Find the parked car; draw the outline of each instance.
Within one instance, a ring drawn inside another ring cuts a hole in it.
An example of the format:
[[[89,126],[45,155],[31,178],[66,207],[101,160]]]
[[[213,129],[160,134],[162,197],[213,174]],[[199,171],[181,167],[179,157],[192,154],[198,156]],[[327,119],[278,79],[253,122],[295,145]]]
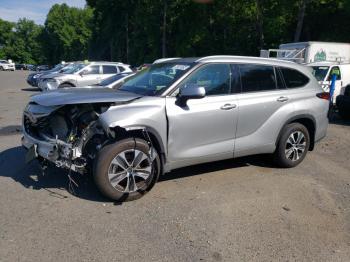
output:
[[[160,175],[173,169],[196,164],[256,154],[271,154],[280,167],[293,167],[302,162],[308,151],[313,150],[315,143],[325,137],[328,123],[329,94],[323,91],[309,69],[299,64],[277,60],[247,57],[221,56],[200,58],[178,59],[156,64],[138,73],[116,90],[107,88],[75,89],[62,89],[33,96],[24,111],[22,145],[29,150],[26,156],[27,162],[36,157],[41,161],[49,161],[60,167],[83,173],[91,172],[98,188],[106,196],[117,201],[137,199],[150,190]]]
[[[0,60],[0,71],[15,71],[15,64],[6,60]]]
[[[18,70],[28,70],[27,65],[25,64],[15,64],[15,69]]]
[[[69,67],[69,66],[73,64],[74,63],[68,62],[70,63],[66,63],[62,64],[63,63],[58,64],[53,68],[49,70],[45,71],[36,72],[28,75],[27,79],[27,83],[31,85],[32,86],[37,87],[40,77],[46,75],[59,72],[61,73],[64,72],[64,67],[67,71]]]
[[[48,65],[40,65],[36,67],[36,70],[39,71],[45,71],[50,70],[50,66]]]
[[[27,65],[28,70],[32,71],[36,71],[36,65],[28,64]]]
[[[345,87],[343,95],[339,95],[336,100],[336,103],[338,110],[340,116],[345,119],[350,119],[350,85],[349,85]]]
[[[76,63],[71,69],[66,71],[63,73],[55,73],[46,75],[41,77],[41,81],[38,83],[38,87],[42,90],[51,90],[59,88],[63,88],[78,87],[87,86],[97,84],[103,80],[115,74],[131,72],[130,66],[122,63],[106,62],[93,62],[85,63]]]

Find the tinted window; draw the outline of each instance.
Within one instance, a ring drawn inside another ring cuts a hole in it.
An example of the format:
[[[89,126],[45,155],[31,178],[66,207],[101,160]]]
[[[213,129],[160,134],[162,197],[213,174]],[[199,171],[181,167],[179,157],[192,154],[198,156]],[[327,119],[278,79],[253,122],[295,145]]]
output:
[[[124,68],[120,66],[118,66],[119,71],[121,72],[125,71],[125,68]]]
[[[91,66],[86,70],[88,71],[84,73],[85,75],[98,74],[99,74],[99,66],[95,65],[96,66]]]
[[[307,84],[309,80],[307,77],[298,71],[293,69],[285,68],[280,68],[281,71],[287,88],[294,88],[301,87]]]
[[[194,86],[204,87],[206,91],[206,95],[215,95],[228,94],[230,91],[230,69],[229,65],[223,64],[212,64],[204,66],[197,70],[193,73],[181,84],[180,88],[185,88],[189,87]]]
[[[103,67],[103,74],[117,74],[118,72],[117,67],[115,66],[105,65],[101,66]]]
[[[255,92],[259,91],[272,90],[276,89],[276,86],[274,69],[272,66],[258,65],[252,65],[246,64],[248,65],[240,65],[240,69],[242,86],[242,92]]]

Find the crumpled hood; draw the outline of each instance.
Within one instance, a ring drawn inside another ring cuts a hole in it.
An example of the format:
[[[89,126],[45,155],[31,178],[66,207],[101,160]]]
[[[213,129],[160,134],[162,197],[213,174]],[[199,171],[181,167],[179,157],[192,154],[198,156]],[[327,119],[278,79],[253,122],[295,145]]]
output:
[[[124,103],[129,102],[143,96],[123,91],[119,91],[114,89],[106,88],[70,88],[68,89],[62,89],[50,91],[41,94],[35,95],[31,97],[31,101],[44,106],[54,106],[70,104],[98,103],[111,102],[120,103]]]

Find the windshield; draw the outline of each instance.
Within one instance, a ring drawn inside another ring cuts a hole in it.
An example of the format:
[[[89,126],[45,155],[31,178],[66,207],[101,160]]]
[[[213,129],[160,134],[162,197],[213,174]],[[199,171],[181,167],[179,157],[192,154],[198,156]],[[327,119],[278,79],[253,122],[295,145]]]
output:
[[[313,69],[312,72],[315,77],[317,80],[318,81],[324,81],[325,78],[328,72],[329,68],[328,66],[313,66],[312,69]]]
[[[117,74],[115,75],[114,75],[104,80],[99,83],[100,86],[106,86],[115,82],[116,81],[121,79],[129,75],[130,74]]]
[[[155,96],[160,94],[163,92],[194,65],[193,63],[161,63],[159,64],[154,64],[150,67],[138,73],[132,77],[118,89],[121,90],[130,92],[142,95],[151,96]]]
[[[64,71],[64,73],[68,74],[72,74],[77,72],[86,66],[88,65],[81,63],[79,64],[75,64],[71,67]]]

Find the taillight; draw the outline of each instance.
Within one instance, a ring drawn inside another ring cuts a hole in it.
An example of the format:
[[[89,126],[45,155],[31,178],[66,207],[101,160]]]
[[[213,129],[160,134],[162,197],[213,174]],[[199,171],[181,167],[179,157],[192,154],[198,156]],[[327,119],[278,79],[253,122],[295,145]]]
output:
[[[324,92],[320,93],[317,93],[316,96],[321,99],[329,100],[330,98],[330,93],[328,92]]]

